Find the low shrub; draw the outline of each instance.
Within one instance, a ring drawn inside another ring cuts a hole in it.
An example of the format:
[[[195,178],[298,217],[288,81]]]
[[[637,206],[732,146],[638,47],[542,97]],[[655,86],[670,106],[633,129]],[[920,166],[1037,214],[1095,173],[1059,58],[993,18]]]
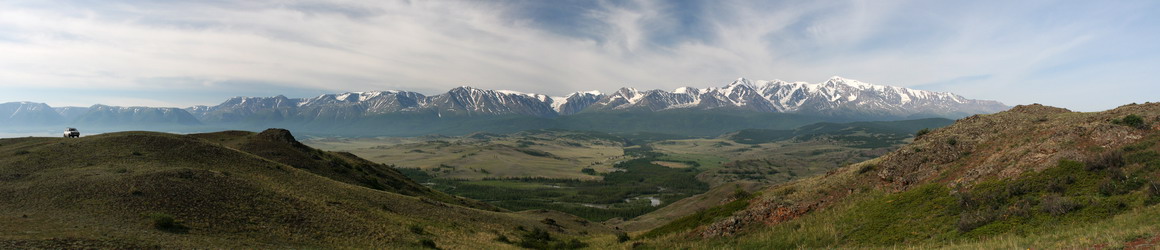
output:
[[[1145,194],[1147,195],[1147,199],[1144,201],[1148,205],[1152,205],[1160,202],[1160,182],[1153,181],[1149,181],[1145,186]]]
[[[1085,162],[1085,169],[1090,171],[1105,170],[1103,169],[1118,168],[1124,166],[1125,164],[1122,151],[1117,150],[1113,150],[1100,155],[1095,158]]]
[[[430,239],[421,239],[418,244],[425,248],[435,249],[439,249],[434,241]]]
[[[1055,194],[1051,194],[1043,198],[1042,205],[1043,211],[1057,216],[1062,215],[1080,208],[1080,204],[1067,197],[1063,197]]]
[[[1000,216],[1000,211],[991,209],[979,209],[981,210],[968,211],[961,214],[957,224],[957,229],[961,232],[967,232],[974,229],[995,221]]]
[[[925,135],[931,132],[932,131],[928,128],[924,128],[916,132],[915,139],[920,138]]]
[[[1114,119],[1113,122],[1115,124],[1122,125],[1142,129],[1147,128],[1147,125],[1142,117],[1138,115],[1134,114],[1130,114],[1121,119]]]
[[[178,220],[173,216],[169,214],[163,213],[157,212],[159,213],[153,213],[148,215],[152,221],[153,228],[163,231],[173,233],[182,233],[187,232],[188,228],[182,224],[182,221]]]
[[[627,233],[623,232],[618,232],[616,236],[617,236],[617,241],[621,243],[631,240],[631,239]]]
[[[587,247],[587,244],[576,239],[573,239],[566,241],[555,239],[547,231],[537,228],[536,228],[531,231],[521,235],[521,241],[517,245],[521,247],[535,249],[577,249]]]
[[[581,171],[582,173],[590,175],[597,175],[597,172],[592,168],[583,168]]]
[[[498,242],[509,244],[513,243],[507,236],[503,235],[498,235],[494,240]]]
[[[541,220],[541,223],[548,225],[553,226],[559,227],[558,223],[553,219],[549,218],[544,218],[546,219]]]

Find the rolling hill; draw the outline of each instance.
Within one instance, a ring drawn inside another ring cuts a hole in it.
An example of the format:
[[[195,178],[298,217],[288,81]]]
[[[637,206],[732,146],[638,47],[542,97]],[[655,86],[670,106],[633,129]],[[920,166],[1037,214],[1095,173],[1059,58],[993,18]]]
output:
[[[459,248],[514,248],[516,244],[573,244],[565,241],[583,233],[612,233],[609,229],[573,216],[550,211],[498,212],[456,205],[461,204],[491,208],[436,192],[407,180],[388,167],[345,154],[318,151],[301,145],[285,130],[269,130],[262,133],[231,132],[191,135],[179,135],[149,132],[118,132],[74,139],[52,138],[28,138],[0,139],[0,248],[414,248],[428,246]],[[551,241],[542,237],[529,240],[525,235],[551,233]]]
[[[659,248],[705,247],[776,248],[887,247],[894,246],[972,248],[1055,248],[1120,247],[1152,241],[1160,236],[1155,217],[1160,211],[1160,172],[1160,103],[1127,105],[1104,112],[1082,113],[1038,105],[1019,106],[1001,113],[968,117],[919,137],[912,143],[882,157],[838,169],[822,175],[767,188],[753,196],[721,201],[718,205],[637,235],[640,240],[634,244]]]

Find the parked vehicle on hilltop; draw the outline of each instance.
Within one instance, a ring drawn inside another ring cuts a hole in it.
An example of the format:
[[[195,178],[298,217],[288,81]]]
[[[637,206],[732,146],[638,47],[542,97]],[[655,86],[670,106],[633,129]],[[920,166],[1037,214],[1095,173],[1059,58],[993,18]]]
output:
[[[63,137],[66,138],[79,138],[80,136],[80,132],[75,128],[67,128],[63,133]]]

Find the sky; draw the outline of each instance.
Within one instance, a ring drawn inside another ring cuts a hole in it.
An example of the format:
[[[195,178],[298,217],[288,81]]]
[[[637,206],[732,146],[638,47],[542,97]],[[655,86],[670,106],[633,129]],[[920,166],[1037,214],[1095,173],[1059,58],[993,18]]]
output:
[[[1011,105],[1038,103],[1081,111],[1099,111],[1134,102],[1160,101],[1160,83],[1153,76],[1160,71],[1160,1],[891,1],[732,1],[728,0],[548,1],[374,1],[328,0],[275,1],[35,0],[0,0],[0,102],[31,101],[57,106],[107,105],[181,107],[218,104],[232,96],[273,96],[304,97],[353,91],[405,90],[434,95],[458,86],[511,90],[560,96],[576,91],[598,90],[610,93],[621,87],[671,90],[681,86],[720,87],[740,77],[751,79],[822,82],[834,75],[876,84],[955,93],[974,99],[996,100]]]

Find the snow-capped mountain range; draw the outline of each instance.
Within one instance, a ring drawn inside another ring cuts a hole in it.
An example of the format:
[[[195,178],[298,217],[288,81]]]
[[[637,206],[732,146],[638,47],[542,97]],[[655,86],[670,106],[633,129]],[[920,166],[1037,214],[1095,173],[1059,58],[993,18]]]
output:
[[[561,97],[502,90],[487,90],[468,87],[457,87],[443,94],[428,96],[415,92],[397,91],[352,92],[340,94],[329,94],[311,98],[261,97],[236,97],[216,106],[199,106],[186,109],[205,122],[230,122],[252,120],[256,116],[268,121],[336,119],[340,120],[394,113],[433,113],[437,115],[525,115],[541,117],[553,117],[584,112],[619,111],[712,110],[796,113],[825,116],[868,116],[898,118],[918,116],[955,118],[973,114],[998,112],[1009,108],[1000,102],[968,99],[954,94],[871,84],[839,77],[834,77],[822,83],[771,81],[753,81],[742,78],[721,87],[698,88],[684,87],[672,91],[623,88],[609,95],[597,91],[577,92]]]
[[[87,107],[51,107],[43,103],[13,102],[0,104],[0,129],[70,126],[107,129],[179,130],[262,129],[273,127],[293,128],[320,134],[350,134],[362,136],[373,134],[410,136],[434,133],[467,133],[476,131],[509,132],[524,129],[553,128],[614,131],[668,128],[670,133],[704,133],[751,128],[781,128],[821,121],[890,120],[937,117],[958,118],[976,114],[999,112],[1008,108],[1003,103],[969,99],[953,94],[871,84],[838,77],[819,83],[736,80],[722,86],[705,88],[683,87],[671,91],[622,88],[612,93],[593,91],[576,92],[560,97],[505,90],[489,90],[463,86],[432,96],[410,91],[379,91],[327,94],[309,98],[267,97],[233,97],[218,105],[183,108],[95,106]]]

